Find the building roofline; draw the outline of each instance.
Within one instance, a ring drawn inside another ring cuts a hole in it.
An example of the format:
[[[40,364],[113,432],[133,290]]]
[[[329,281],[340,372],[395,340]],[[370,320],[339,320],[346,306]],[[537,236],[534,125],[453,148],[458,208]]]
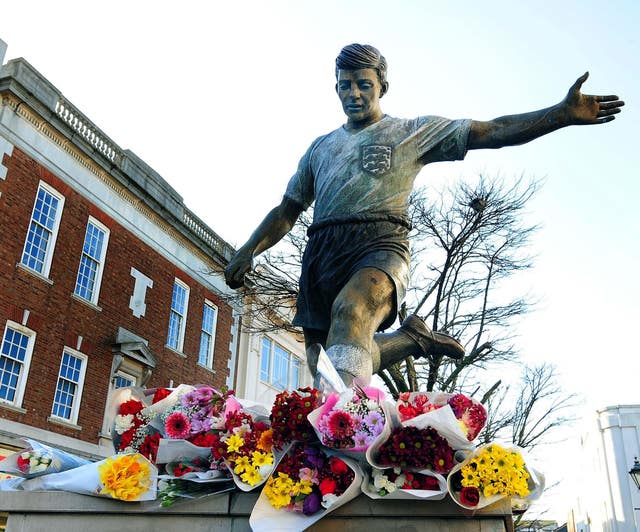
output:
[[[210,228],[194,213],[185,206],[181,195],[158,173],[132,151],[122,148],[99,128],[65,97],[62,93],[23,58],[15,58],[0,67],[0,94],[10,93],[47,121],[60,134],[85,156],[89,158],[150,208],[157,213],[197,247],[212,257],[221,265],[226,265],[236,250]]]

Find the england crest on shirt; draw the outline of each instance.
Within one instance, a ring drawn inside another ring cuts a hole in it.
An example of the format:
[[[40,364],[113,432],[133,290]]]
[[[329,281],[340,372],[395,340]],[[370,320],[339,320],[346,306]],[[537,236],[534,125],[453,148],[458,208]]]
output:
[[[376,176],[384,175],[391,167],[391,162],[392,150],[391,146],[379,145],[366,145],[362,147],[362,168],[366,171]]]

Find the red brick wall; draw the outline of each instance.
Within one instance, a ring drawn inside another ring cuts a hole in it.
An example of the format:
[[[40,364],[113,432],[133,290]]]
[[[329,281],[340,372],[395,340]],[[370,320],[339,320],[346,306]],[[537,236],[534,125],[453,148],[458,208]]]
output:
[[[34,351],[22,406],[28,411],[25,415],[0,407],[2,417],[95,443],[102,425],[112,359],[112,346],[120,326],[148,340],[150,350],[159,362],[147,387],[184,383],[206,383],[218,388],[223,386],[228,375],[229,346],[231,341],[232,313],[228,305],[104,213],[17,148],[10,157],[3,158],[8,169],[6,180],[0,180],[0,324],[3,331],[7,318],[21,323],[24,309],[30,312],[28,326],[37,333]],[[52,285],[16,266],[20,261],[39,180],[45,181],[66,197],[49,277]],[[78,423],[82,432],[45,421],[51,411],[62,352],[65,345],[75,348],[78,335],[84,337],[80,351],[89,357]],[[110,233],[98,305],[101,311],[72,297],[87,223],[90,214],[109,227]],[[185,358],[165,347],[170,305],[175,276],[190,287],[184,347]],[[218,311],[213,374],[197,364],[202,313],[205,297],[218,306]],[[146,289],[146,314],[138,319],[128,305],[136,281],[130,274],[132,266],[153,280],[153,288]]]

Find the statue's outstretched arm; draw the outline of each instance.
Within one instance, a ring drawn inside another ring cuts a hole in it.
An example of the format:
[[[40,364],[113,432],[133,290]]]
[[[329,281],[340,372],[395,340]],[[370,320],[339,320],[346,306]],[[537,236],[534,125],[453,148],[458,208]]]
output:
[[[527,113],[500,117],[490,121],[472,121],[468,145],[468,149],[494,148],[522,144],[563,127],[574,125],[585,125],[606,123],[615,119],[614,115],[620,112],[624,102],[619,100],[617,95],[598,96],[581,94],[580,88],[589,76],[588,72],[577,79],[570,89],[566,97],[558,104],[548,108]]]
[[[282,239],[293,226],[302,211],[302,205],[285,197],[280,204],[269,212],[244,245],[239,249],[225,268],[225,278],[228,286],[235,289],[243,286],[245,274],[251,270],[254,257],[273,246]]]

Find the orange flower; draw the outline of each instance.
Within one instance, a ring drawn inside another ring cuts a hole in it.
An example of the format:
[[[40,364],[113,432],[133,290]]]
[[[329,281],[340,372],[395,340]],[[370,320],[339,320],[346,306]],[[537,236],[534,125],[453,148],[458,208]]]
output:
[[[271,451],[273,444],[273,429],[269,429],[262,432],[259,439],[257,443],[257,448],[262,451],[267,452]]]

